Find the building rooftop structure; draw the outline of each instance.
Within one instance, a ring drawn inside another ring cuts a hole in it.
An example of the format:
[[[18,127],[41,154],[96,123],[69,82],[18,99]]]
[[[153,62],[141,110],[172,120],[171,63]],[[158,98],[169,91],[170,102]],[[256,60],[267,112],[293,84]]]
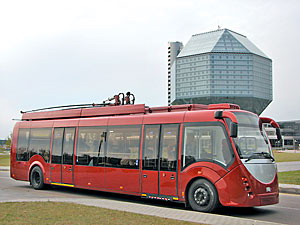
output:
[[[241,108],[260,114],[272,102],[272,60],[256,46],[245,36],[228,29],[220,29],[212,31],[193,35],[184,47],[181,42],[173,42],[169,43],[168,93],[168,104],[190,104],[194,103],[199,104],[233,103],[241,106]],[[179,52],[174,61],[174,52],[172,48],[176,48],[175,52]]]
[[[235,32],[228,29],[219,29],[213,31],[192,35],[192,37],[179,54],[178,57],[182,57],[191,55],[200,54],[211,52],[215,52],[217,53],[221,52],[228,53],[251,53],[267,58],[269,58],[259,49],[245,36],[241,34]]]

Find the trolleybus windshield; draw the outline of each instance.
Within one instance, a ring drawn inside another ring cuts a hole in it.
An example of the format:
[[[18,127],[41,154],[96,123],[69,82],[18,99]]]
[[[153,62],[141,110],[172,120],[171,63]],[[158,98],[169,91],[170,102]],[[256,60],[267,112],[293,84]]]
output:
[[[235,142],[238,149],[239,154],[242,159],[246,159],[246,162],[255,159],[264,159],[268,158],[274,161],[274,160],[267,136],[260,120],[258,116],[252,114],[239,112],[234,112],[237,118],[238,122],[238,135],[236,139],[235,137]]]

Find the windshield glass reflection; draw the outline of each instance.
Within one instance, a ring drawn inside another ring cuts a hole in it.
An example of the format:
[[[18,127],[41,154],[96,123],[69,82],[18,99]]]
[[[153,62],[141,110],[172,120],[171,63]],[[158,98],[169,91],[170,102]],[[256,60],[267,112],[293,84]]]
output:
[[[267,136],[258,116],[251,114],[247,113],[235,112],[238,122],[238,137],[234,139],[238,149],[240,157],[249,161],[252,159],[263,159],[268,158],[274,160]]]

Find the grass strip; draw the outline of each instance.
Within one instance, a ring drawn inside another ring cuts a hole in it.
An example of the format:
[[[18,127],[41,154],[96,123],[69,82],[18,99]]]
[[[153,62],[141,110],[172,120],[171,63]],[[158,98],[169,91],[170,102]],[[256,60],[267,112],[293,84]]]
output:
[[[286,184],[291,184],[300,185],[300,170],[296,171],[280,172],[278,173],[279,183]]]
[[[10,155],[0,155],[0,166],[9,166],[10,164]]]
[[[92,206],[88,206],[71,203],[49,202],[20,202],[16,203],[0,203],[0,217],[1,225],[8,224],[33,224],[48,224],[63,225],[68,224],[72,225],[87,224],[99,224],[122,225],[129,224],[134,225],[161,224],[170,225],[168,224],[181,225],[191,225],[196,223],[169,219],[126,212],[101,208]]]
[[[300,161],[300,153],[290,153],[278,152],[274,152],[274,155],[276,162],[283,162],[296,161]]]

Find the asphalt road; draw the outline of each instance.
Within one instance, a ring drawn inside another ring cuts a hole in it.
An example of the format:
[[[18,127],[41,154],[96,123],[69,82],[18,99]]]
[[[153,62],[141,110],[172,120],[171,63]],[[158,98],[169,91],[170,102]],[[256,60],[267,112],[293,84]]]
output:
[[[166,208],[175,208],[181,210],[186,210],[182,204],[142,199],[138,197],[92,191],[68,188],[58,187],[46,190],[37,191],[30,187],[28,182],[16,181],[9,177],[9,172],[0,171],[0,202],[7,201],[27,201],[33,199],[41,200],[52,199],[92,199],[90,200],[101,199],[116,200],[122,202],[127,202],[154,206]],[[236,217],[241,218],[246,218],[284,224],[300,224],[300,195],[282,194],[280,196],[280,203],[276,205],[251,208],[238,208],[226,207],[217,211],[216,214]]]

